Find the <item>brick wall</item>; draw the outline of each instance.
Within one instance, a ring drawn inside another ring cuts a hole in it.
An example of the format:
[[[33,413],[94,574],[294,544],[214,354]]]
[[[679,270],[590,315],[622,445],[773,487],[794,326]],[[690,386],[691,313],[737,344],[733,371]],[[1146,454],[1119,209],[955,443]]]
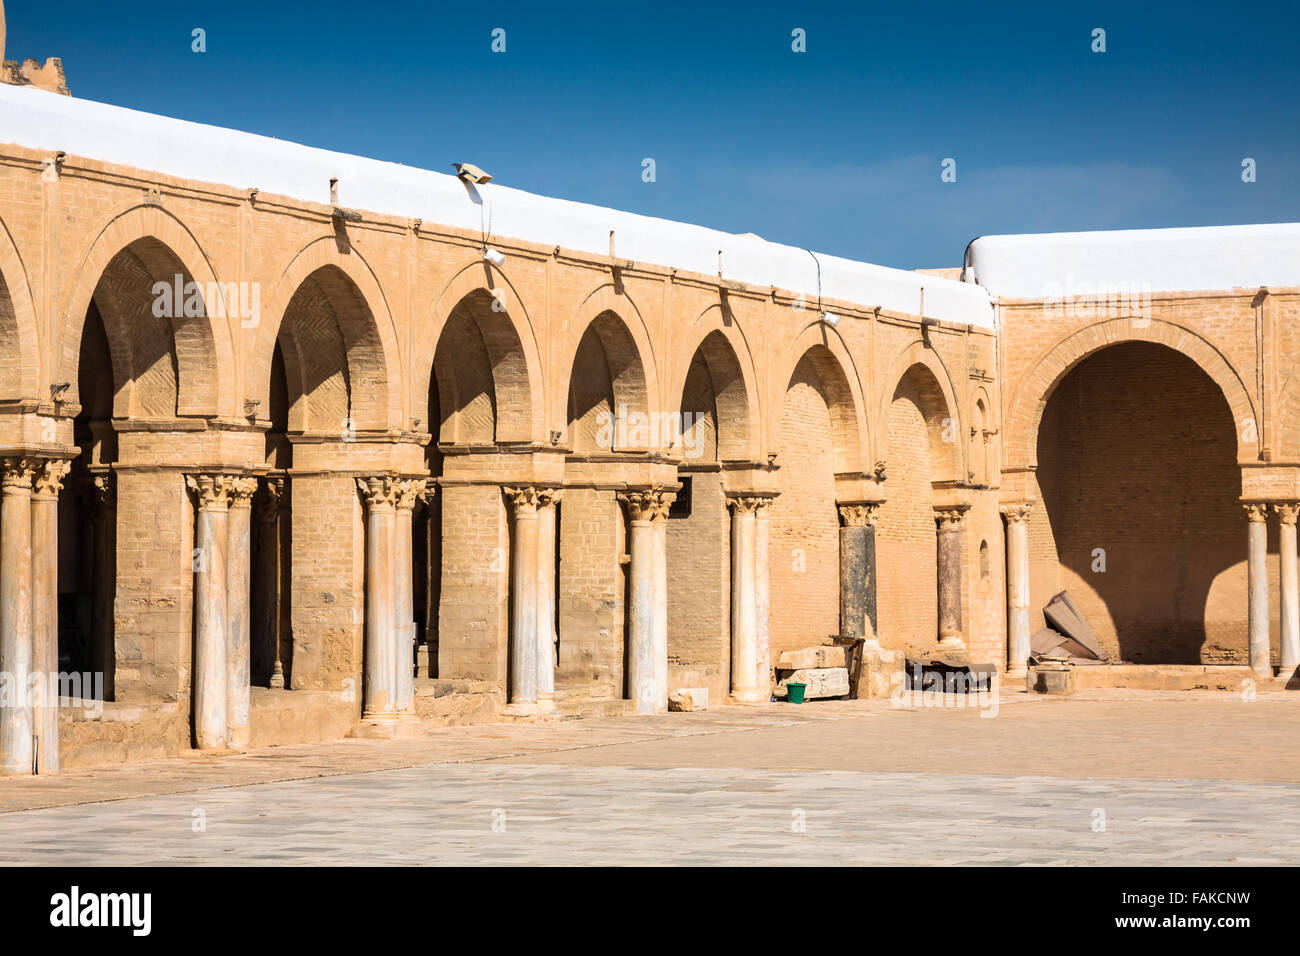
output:
[[[479,485],[451,486],[441,488],[441,517],[443,533],[439,619],[439,676],[443,678],[506,681],[508,660],[509,566],[510,540],[505,503],[499,487]]]
[[[611,489],[569,488],[559,506],[558,626],[559,658],[556,688],[584,689],[591,696],[617,698],[623,695],[626,570],[620,559],[625,550],[622,508]]]
[[[668,518],[667,544],[669,687],[708,687],[712,699],[724,700],[730,688],[730,519],[718,471],[700,471],[692,474],[692,509],[689,517]]]

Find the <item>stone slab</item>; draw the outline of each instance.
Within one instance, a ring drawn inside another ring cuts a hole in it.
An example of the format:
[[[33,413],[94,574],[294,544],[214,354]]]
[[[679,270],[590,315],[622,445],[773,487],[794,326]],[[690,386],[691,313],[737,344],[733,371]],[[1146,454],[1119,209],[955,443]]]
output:
[[[847,668],[849,664],[849,654],[853,648],[845,646],[821,645],[795,650],[783,651],[778,657],[776,664],[777,669],[793,671],[809,669],[832,668]]]
[[[787,684],[792,682],[806,684],[804,700],[840,697],[849,694],[849,676],[846,668],[816,668],[792,671],[785,675],[778,683],[775,696],[782,698],[787,697]]]

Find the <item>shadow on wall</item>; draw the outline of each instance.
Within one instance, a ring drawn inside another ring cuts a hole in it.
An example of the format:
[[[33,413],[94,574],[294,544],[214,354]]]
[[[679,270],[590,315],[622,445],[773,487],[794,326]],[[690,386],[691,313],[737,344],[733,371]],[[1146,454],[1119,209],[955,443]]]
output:
[[[1058,588],[1069,588],[1108,652],[1126,662],[1155,664],[1240,663],[1246,662],[1246,519],[1241,504],[1233,414],[1217,385],[1189,357],[1154,343],[1127,343],[1108,347],[1083,361],[1066,375],[1048,401],[1038,432],[1038,479],[1043,505],[1034,516],[1040,564],[1056,556]],[[1051,583],[1050,568],[1040,568],[1033,595],[1036,614],[1047,595],[1038,585]],[[1271,551],[1276,554],[1276,529],[1272,529]]]

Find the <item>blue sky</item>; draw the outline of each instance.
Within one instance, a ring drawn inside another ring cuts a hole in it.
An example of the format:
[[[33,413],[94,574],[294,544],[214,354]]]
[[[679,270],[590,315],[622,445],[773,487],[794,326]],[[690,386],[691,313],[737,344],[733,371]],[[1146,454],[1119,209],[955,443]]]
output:
[[[9,0],[7,58],[62,56],[74,95],[444,171],[455,161],[472,160],[508,186],[685,221],[903,268],[957,265],[967,241],[977,234],[1290,221],[1300,220],[1300,5],[1292,3],[883,4],[763,3],[724,5],[666,2],[544,3],[318,2],[103,2]],[[207,53],[191,53],[191,29],[206,29]],[[941,161],[956,159],[957,182],[940,182]],[[491,31],[506,30],[506,53],[491,53]],[[1257,182],[1241,182],[1244,157],[1256,159]],[[806,30],[807,53],[790,50],[794,28]],[[657,181],[642,182],[642,159],[656,160]],[[1096,27],[1106,29],[1106,53],[1090,51]]]

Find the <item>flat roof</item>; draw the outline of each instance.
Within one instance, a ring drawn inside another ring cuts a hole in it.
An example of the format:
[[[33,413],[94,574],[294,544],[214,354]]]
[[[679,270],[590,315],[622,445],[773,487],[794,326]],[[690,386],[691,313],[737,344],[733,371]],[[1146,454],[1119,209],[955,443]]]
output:
[[[970,260],[977,282],[1000,298],[1041,298],[1108,290],[1137,292],[1203,291],[1245,288],[1300,286],[1300,223],[985,236],[971,244]]]
[[[808,250],[692,225],[534,194],[493,183],[470,189],[457,176],[310,147],[265,136],[200,124],[37,90],[0,84],[1,140],[28,148],[55,151],[190,180],[284,195],[298,200],[329,204],[329,179],[338,178],[338,204],[358,211],[410,218],[477,232],[489,222],[491,235],[558,246],[602,256],[608,254],[610,232],[614,230],[618,258],[716,276],[721,249],[723,278],[762,287],[774,286],[816,298],[820,263],[821,296],[908,314],[920,313],[923,287],[925,317],[992,329],[993,315],[988,292],[976,285],[817,253],[815,262]]]

